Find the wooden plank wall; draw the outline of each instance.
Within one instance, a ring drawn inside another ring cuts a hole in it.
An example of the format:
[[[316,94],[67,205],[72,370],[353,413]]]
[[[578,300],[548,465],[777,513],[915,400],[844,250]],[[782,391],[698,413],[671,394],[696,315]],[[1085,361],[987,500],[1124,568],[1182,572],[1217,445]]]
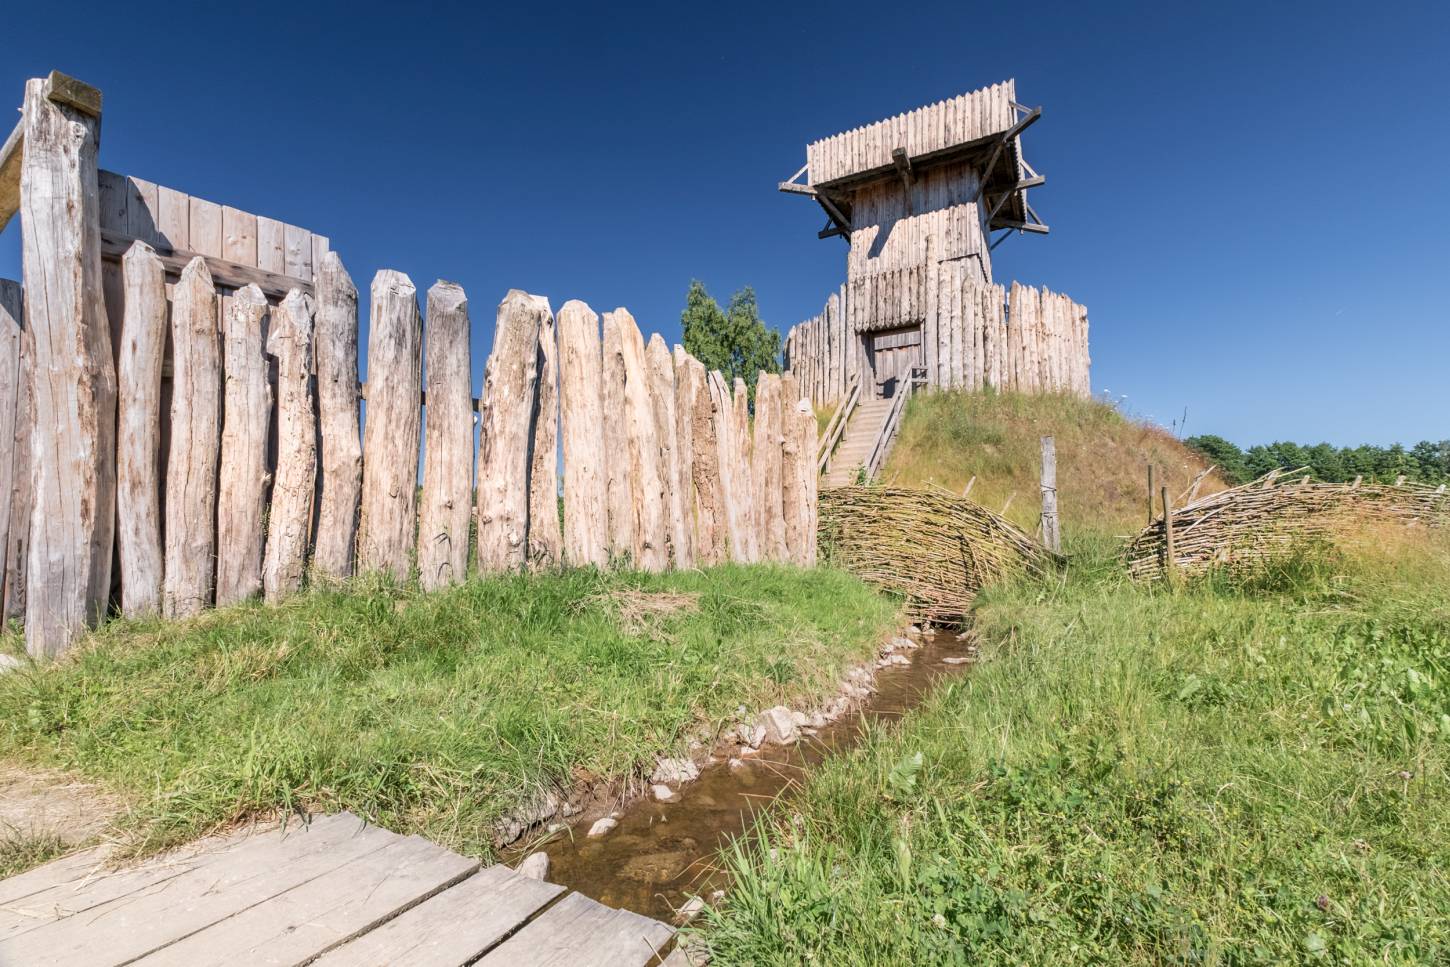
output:
[[[986,211],[984,199],[979,199],[980,171],[972,163],[960,162],[925,168],[917,173],[909,189],[896,177],[876,180],[852,192],[850,247],[847,258],[848,283],[889,272],[925,265],[927,238],[933,238],[938,260],[970,259],[975,262],[984,281],[991,281],[990,253],[984,223]]]
[[[1086,398],[1091,394],[1087,309],[1063,294],[1013,283],[1009,293],[1003,286],[983,282],[975,266],[966,261],[942,262],[934,272],[903,270],[859,280],[844,294],[848,311],[839,313],[840,298],[834,294],[823,313],[792,328],[785,341],[787,366],[800,376],[804,395],[816,405],[828,405],[843,398],[851,375],[866,370],[862,333],[920,324],[929,385],[954,389],[979,390],[989,385],[1000,390],[1027,393],[1069,393]],[[846,326],[836,324],[837,315],[849,320]]]
[[[986,138],[1009,129],[1017,120],[1012,104],[1015,99],[1015,81],[1010,80],[913,110],[814,142],[807,146],[807,160],[810,183],[817,186],[852,176],[892,167],[892,149],[903,146],[912,158]]]

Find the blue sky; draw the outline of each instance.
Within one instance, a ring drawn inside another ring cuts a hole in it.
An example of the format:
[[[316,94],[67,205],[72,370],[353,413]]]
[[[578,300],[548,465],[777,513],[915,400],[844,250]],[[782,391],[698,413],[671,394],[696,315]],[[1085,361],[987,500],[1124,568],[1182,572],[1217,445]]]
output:
[[[844,243],[814,238],[822,219],[816,206],[774,190],[802,164],[806,141],[1008,77],[1044,117],[1025,137],[1027,157],[1049,181],[1032,196],[1052,235],[1009,238],[995,254],[995,275],[1065,291],[1091,310],[1094,388],[1126,396],[1125,408],[1167,424],[1187,410],[1187,433],[1217,432],[1245,444],[1285,437],[1347,444],[1450,437],[1445,373],[1450,356],[1450,152],[1450,9],[1442,4],[975,4],[854,5],[833,4],[615,5],[396,6],[283,4],[180,6],[70,5],[64,24],[40,5],[13,5],[0,38],[0,87],[19,104],[24,79],[58,67],[103,89],[102,166],[329,234],[362,290],[380,267],[406,270],[423,291],[437,277],[459,280],[471,296],[477,389],[497,303],[510,286],[632,311],[644,327],[677,340],[684,289],[697,276],[722,300],[745,283],[756,287],[765,319],[782,330],[814,313],[844,275]],[[0,237],[0,275],[19,278],[19,230],[14,222]]]

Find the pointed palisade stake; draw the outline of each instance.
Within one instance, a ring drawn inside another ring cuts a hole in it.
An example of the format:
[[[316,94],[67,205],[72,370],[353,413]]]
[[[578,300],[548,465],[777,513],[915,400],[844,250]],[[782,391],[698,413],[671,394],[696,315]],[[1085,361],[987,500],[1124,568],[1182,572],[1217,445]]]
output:
[[[624,338],[619,314],[607,312],[603,316],[601,391],[603,413],[602,434],[604,451],[605,501],[609,558],[613,563],[631,559],[634,553],[635,527],[629,452],[628,413],[625,398],[626,375],[623,344]]]
[[[416,528],[416,496],[421,414],[421,323],[414,286],[405,274],[391,270],[379,270],[374,279],[371,292],[364,455],[357,560],[359,572],[383,572],[402,582],[410,576]]]
[[[277,358],[278,386],[278,457],[270,510],[263,578],[266,600],[273,603],[301,589],[312,522],[316,479],[316,415],[309,386],[313,345],[313,309],[309,299],[294,288],[274,311],[267,342],[267,353]]]
[[[20,285],[10,280],[0,280],[0,489],[0,573],[0,626],[24,615],[26,562],[30,524],[31,469],[30,462],[32,386],[29,361],[33,354],[24,325],[23,293]],[[155,601],[159,603],[160,552],[156,550],[157,591]]]
[[[686,354],[684,360],[684,377],[681,381],[682,395],[691,427],[691,477],[695,499],[695,559],[699,565],[714,565],[726,560],[727,538],[724,517],[724,497],[719,466],[719,453],[713,400],[705,367],[695,358]]]
[[[47,79],[31,79],[25,89],[20,187],[22,253],[33,391],[32,507],[27,572],[26,640],[31,655],[59,655],[80,634],[104,615],[110,591],[115,514],[115,447],[117,387],[110,333],[102,297],[98,203],[99,93],[73,81],[73,86],[95,96],[91,108],[78,107],[73,99],[52,100]]]
[[[463,580],[467,572],[468,543],[473,465],[473,415],[470,362],[470,328],[467,299],[461,285],[438,280],[427,293],[426,330],[426,424],[422,492],[417,541],[417,557],[420,585],[430,591]]]
[[[317,299],[314,332],[321,448],[320,463],[321,483],[312,569],[314,574],[332,578],[343,578],[353,575],[362,478],[362,451],[359,431],[357,290],[336,252],[328,251],[322,258],[316,285]]]
[[[782,381],[780,375],[761,372],[757,380],[752,458],[752,482],[760,561],[783,561],[788,560],[785,516],[783,503],[784,483],[782,411]]]
[[[123,258],[124,310],[118,356],[117,517],[118,557],[123,577],[122,612],[129,617],[160,613],[163,567],[161,538],[159,457],[163,352],[166,340],[167,308],[162,261],[147,244],[135,241]]]
[[[559,424],[557,344],[554,318],[548,300],[541,296],[532,296],[541,315],[536,368],[538,381],[531,420],[530,441],[528,560],[530,567],[542,569],[556,567],[562,559],[562,539],[559,516],[558,444]]]
[[[653,407],[643,337],[634,319],[627,310],[620,308],[606,315],[606,319],[613,318],[621,336],[621,356],[625,375],[624,398],[629,487],[634,537],[632,555],[635,566],[648,571],[661,571],[668,567],[668,544],[664,497]]]
[[[695,566],[697,528],[693,476],[693,432],[692,401],[690,397],[688,356],[683,347],[677,344],[672,353],[673,378],[675,389],[675,417],[676,421],[677,473],[676,488],[679,495],[683,533],[683,566]]]
[[[563,462],[564,528],[564,559],[572,566],[606,566],[609,559],[605,441],[601,372],[602,362],[598,316],[583,302],[570,300],[560,309],[557,324]]]
[[[197,256],[187,264],[173,290],[172,328],[173,360],[170,438],[165,491],[165,562],[163,612],[168,618],[194,615],[212,603],[216,544],[216,505],[221,426],[221,365],[216,292],[203,257]]]
[[[482,573],[498,573],[519,570],[526,564],[528,527],[531,419],[537,391],[538,348],[542,311],[531,295],[519,290],[510,290],[498,308],[493,349],[486,364],[480,410],[481,435],[477,473],[477,562]]]
[[[680,488],[680,446],[678,436],[676,391],[673,360],[664,339],[657,333],[651,336],[646,348],[646,357],[655,435],[659,457],[659,472],[670,562],[677,568],[691,566],[689,543],[686,535],[684,505]]]
[[[217,605],[226,605],[258,595],[262,590],[262,563],[269,431],[272,397],[263,345],[263,327],[270,308],[258,286],[249,285],[236,292],[228,302],[223,327],[225,383],[218,510],[217,565]]]
[[[763,560],[766,543],[763,507],[757,493],[753,435],[750,413],[749,390],[743,379],[736,377],[733,382],[732,412],[733,416],[732,458],[736,465],[733,481],[735,488],[734,498],[741,525],[741,539],[739,551],[734,558],[738,561],[751,562]]]
[[[749,562],[746,530],[751,516],[748,507],[740,505],[738,477],[745,471],[736,442],[736,421],[731,395],[720,372],[716,370],[707,374],[711,430],[707,437],[715,446],[715,468],[720,504],[718,523],[723,544],[721,561]],[[697,449],[697,474],[701,463]],[[698,422],[695,435],[701,435]]]

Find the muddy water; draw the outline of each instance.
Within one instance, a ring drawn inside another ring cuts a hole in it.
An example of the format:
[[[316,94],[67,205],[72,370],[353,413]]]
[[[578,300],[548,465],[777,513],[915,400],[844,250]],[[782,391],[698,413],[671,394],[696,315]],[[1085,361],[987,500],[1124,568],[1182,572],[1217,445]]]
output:
[[[917,704],[941,678],[962,674],[970,665],[945,659],[969,657],[970,651],[950,633],[927,637],[922,647],[905,653],[912,663],[876,669],[876,691],[860,706],[789,748],[768,746],[732,767],[725,757],[703,768],[698,779],[677,788],[677,801],[659,803],[646,796],[625,807],[617,828],[602,838],[590,839],[585,835],[595,816],[591,816],[533,849],[544,849],[551,859],[549,880],[581,892],[604,903],[668,921],[689,897],[725,887],[724,875],[712,865],[722,845],[747,830],[756,814],[779,798],[790,796],[808,770],[830,755],[856,744],[866,722],[892,721]]]

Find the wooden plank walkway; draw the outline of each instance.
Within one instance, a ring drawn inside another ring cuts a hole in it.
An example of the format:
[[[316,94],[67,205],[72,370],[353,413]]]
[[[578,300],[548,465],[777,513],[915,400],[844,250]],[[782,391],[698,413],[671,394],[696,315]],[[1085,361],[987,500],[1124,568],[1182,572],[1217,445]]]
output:
[[[672,927],[631,912],[611,909],[559,886],[523,877],[502,866],[487,867],[416,836],[400,836],[343,813],[277,828],[213,838],[125,869],[107,870],[105,847],[79,852],[0,882],[0,964],[111,967],[118,965],[294,965],[312,963],[334,967],[373,965],[545,965],[646,967],[674,936]]]

